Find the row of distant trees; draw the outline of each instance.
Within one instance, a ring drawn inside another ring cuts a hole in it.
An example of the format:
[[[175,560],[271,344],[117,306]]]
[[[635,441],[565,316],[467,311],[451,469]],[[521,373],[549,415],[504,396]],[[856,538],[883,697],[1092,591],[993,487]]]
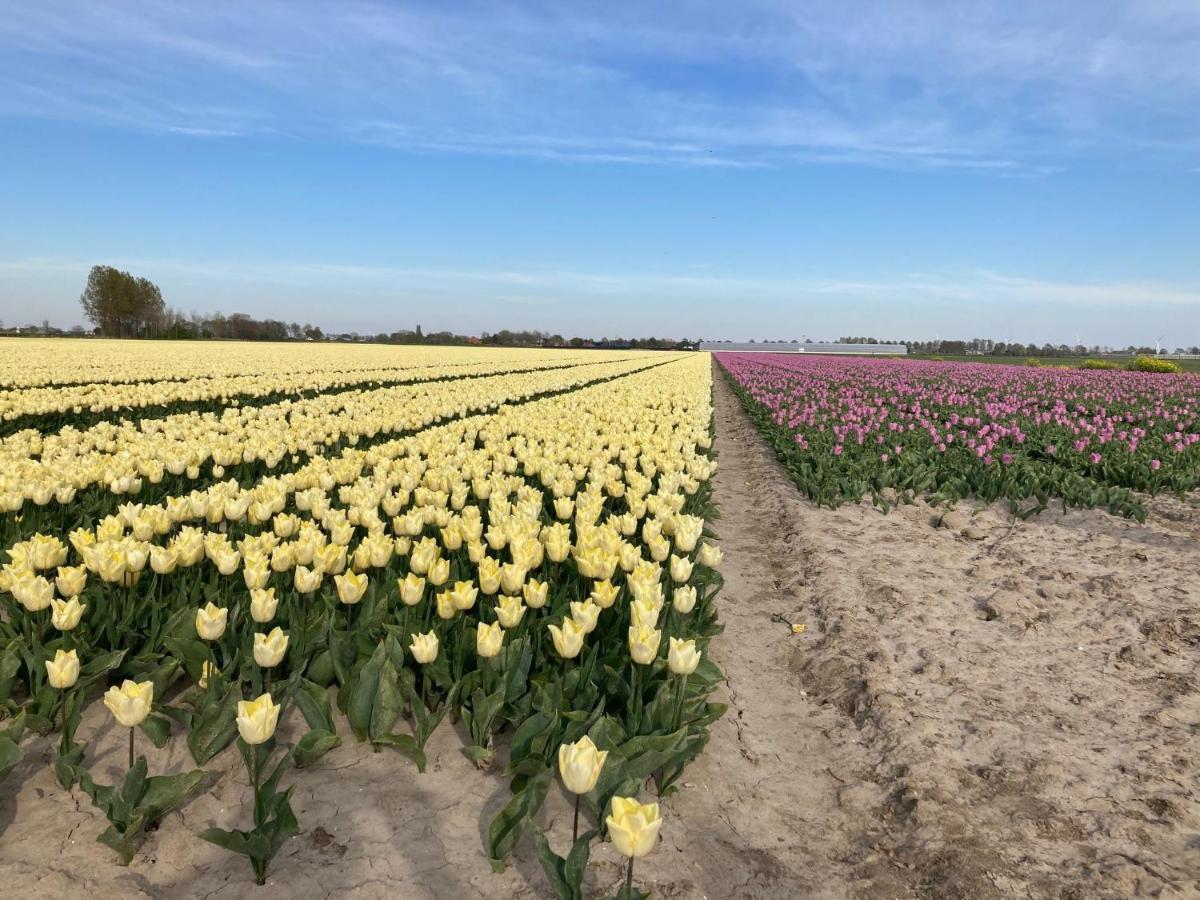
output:
[[[186,314],[166,306],[159,288],[150,281],[109,266],[94,266],[80,300],[85,315],[102,336],[126,338],[181,339],[224,339],[254,341],[272,341],[335,340],[397,344],[478,345],[513,347],[551,347],[637,349],[693,349],[699,342],[664,338],[603,338],[596,340],[537,331],[514,331],[484,332],[478,337],[443,331],[424,333],[418,324],[415,329],[367,335],[357,333],[327,334],[318,326],[270,319],[256,319],[243,313]]]

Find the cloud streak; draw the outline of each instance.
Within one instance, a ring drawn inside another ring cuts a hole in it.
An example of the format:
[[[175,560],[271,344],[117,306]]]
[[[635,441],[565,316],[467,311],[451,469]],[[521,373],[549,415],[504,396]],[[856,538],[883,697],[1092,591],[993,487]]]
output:
[[[278,2],[248,4],[122,3],[83,6],[48,1],[14,5],[0,21],[0,115],[43,116],[213,140],[275,132],[308,138],[383,145],[411,152],[513,156],[570,162],[746,167],[836,163],[892,168],[959,169],[1000,175],[1037,173],[1096,157],[1150,158],[1158,165],[1194,164],[1200,137],[1194,113],[1200,102],[1200,7],[1185,0],[1069,0],[1056,4],[934,3],[685,2],[678,4],[422,4]]]

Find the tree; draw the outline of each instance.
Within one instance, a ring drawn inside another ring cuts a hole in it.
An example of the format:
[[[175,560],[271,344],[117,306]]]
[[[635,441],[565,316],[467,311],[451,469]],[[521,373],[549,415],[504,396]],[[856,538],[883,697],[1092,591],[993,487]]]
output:
[[[87,284],[80,298],[80,303],[87,318],[101,329],[101,333],[107,336],[126,337],[146,337],[157,331],[164,320],[165,308],[160,289],[146,278],[137,278],[126,272],[107,266],[94,266],[89,273]]]

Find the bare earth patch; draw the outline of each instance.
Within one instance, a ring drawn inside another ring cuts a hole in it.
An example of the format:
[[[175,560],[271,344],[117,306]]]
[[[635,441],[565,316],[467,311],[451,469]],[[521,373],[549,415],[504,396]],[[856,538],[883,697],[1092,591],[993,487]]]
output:
[[[638,867],[638,882],[657,898],[936,897],[1200,897],[1200,814],[1197,748],[1200,725],[1200,508],[1173,500],[1155,500],[1149,524],[1139,525],[1098,512],[1046,513],[1031,522],[1014,522],[1001,510],[960,505],[949,518],[920,503],[884,515],[864,505],[826,511],[802,500],[719,376],[714,379],[720,468],[715,481],[727,586],[718,601],[727,630],[712,649],[729,680],[719,699],[731,705],[677,794],[663,802],[662,842]],[[126,870],[95,839],[105,821],[78,790],[69,795],[52,779],[50,743],[26,741],[26,759],[0,795],[0,876],[4,897],[307,898],[533,898],[546,896],[545,879],[527,841],[506,873],[491,873],[483,846],[487,824],[509,795],[502,777],[478,771],[461,752],[462,737],[445,725],[430,742],[430,770],[423,776],[404,758],[346,741],[310,769],[289,774],[302,831],[275,859],[267,887],[256,891],[247,862],[197,838],[206,826],[234,827],[248,818],[246,775],[233,749],[212,762],[209,790],[166,819]],[[79,729],[92,757],[120,771],[124,738],[94,703]],[[616,890],[622,866],[609,845],[596,845],[587,885],[590,896]],[[540,819],[561,851],[571,835],[567,798],[552,794]],[[189,768],[186,748],[176,739],[161,753],[145,746],[154,773]]]

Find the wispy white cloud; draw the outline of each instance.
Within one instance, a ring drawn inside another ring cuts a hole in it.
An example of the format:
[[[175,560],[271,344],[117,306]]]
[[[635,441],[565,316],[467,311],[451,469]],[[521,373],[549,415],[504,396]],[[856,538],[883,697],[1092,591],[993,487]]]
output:
[[[219,138],[275,131],[305,137],[381,144],[415,152],[487,154],[602,163],[749,166],[836,162],[893,167],[958,168],[1004,175],[1042,172],[1080,158],[1148,153],[1169,163],[1194,160],[1200,141],[1200,66],[1200,6],[1189,0],[1072,0],[1050,4],[1003,4],[980,0],[898,3],[876,0],[850,4],[761,0],[648,4],[397,5],[362,0],[218,5],[156,2],[84,5],[44,0],[12,7],[0,20],[0,78],[16,89],[0,93],[0,113],[79,119],[198,137]]]

